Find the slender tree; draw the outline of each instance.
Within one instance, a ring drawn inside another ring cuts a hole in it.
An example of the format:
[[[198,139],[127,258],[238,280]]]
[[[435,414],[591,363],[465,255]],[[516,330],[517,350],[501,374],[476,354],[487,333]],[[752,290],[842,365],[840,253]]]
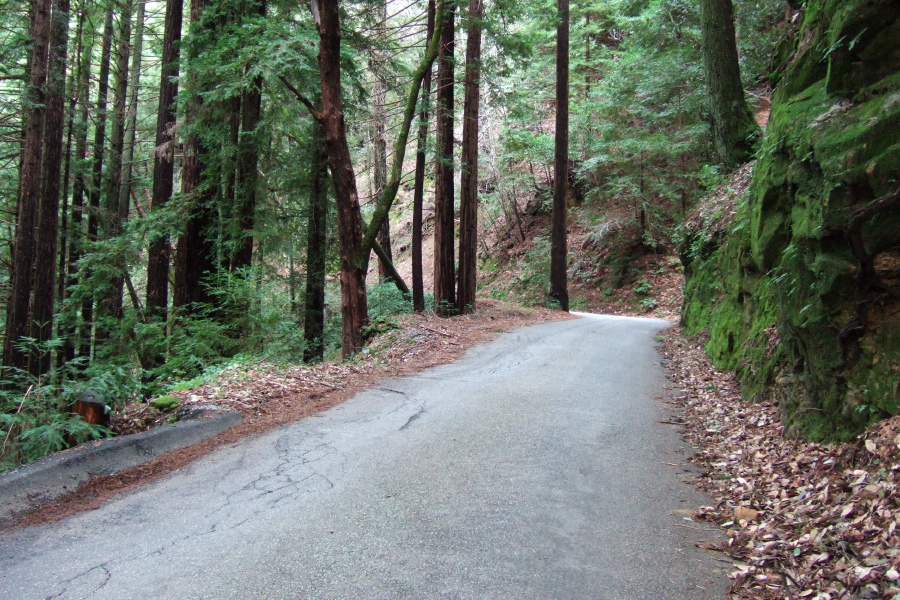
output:
[[[455,9],[451,3],[440,24],[440,39],[438,61],[437,93],[436,158],[434,253],[434,291],[435,313],[441,316],[451,316],[455,311],[454,217],[454,166],[453,162],[454,134],[454,65],[455,33]]]
[[[182,26],[183,0],[167,0],[165,18],[155,143],[151,211],[159,211],[172,197],[174,182],[176,105],[175,100],[178,93],[178,83],[181,30]],[[168,300],[170,257],[170,245],[168,237],[159,232],[151,242],[148,254],[146,310],[153,316],[165,319]]]
[[[472,312],[475,308],[477,277],[477,222],[478,200],[478,153],[480,86],[480,74],[483,0],[470,0],[467,15],[468,25],[464,97],[460,208],[459,263],[457,297],[457,310],[462,313]]]
[[[373,116],[373,147],[374,151],[373,174],[375,191],[374,196],[377,200],[383,195],[387,178],[387,145],[385,135],[385,129],[387,118],[387,110],[386,103],[387,91],[383,71],[386,66],[383,52],[377,51],[372,54],[369,63],[369,67],[374,77],[373,94],[374,105]],[[377,241],[390,261],[392,257],[390,227],[390,218],[384,220],[379,230]],[[384,23],[387,17],[385,0],[379,0],[376,13],[378,21]],[[379,261],[379,274],[382,281],[387,277],[388,267],[385,261]],[[383,44],[384,32],[384,26],[381,26],[375,42],[377,46]]]
[[[556,64],[556,121],[554,162],[553,203],[551,229],[551,245],[550,296],[564,312],[569,310],[569,303],[567,285],[567,241],[566,222],[568,171],[569,78],[569,0],[557,0],[558,19]]]
[[[309,214],[307,225],[307,260],[304,317],[304,339],[306,343],[304,351],[304,362],[309,363],[321,361],[324,355],[324,322],[326,270],[327,200],[326,186],[327,176],[327,156],[325,152],[324,137],[321,127],[317,124],[311,172],[311,188]]]
[[[68,243],[68,255],[66,259],[66,277],[64,297],[68,297],[69,293],[78,284],[78,269],[77,264],[83,253],[84,247],[83,215],[85,208],[85,195],[89,188],[89,174],[82,163],[87,157],[89,121],[90,79],[95,33],[95,28],[89,25],[84,32],[77,79],[76,103],[78,114],[75,123],[75,156],[77,160],[72,186],[72,209],[71,224],[67,235]],[[64,326],[60,333],[63,341],[60,357],[63,362],[68,362],[76,358],[76,350],[86,350],[84,340],[87,336],[78,334],[78,326],[75,311],[81,307],[64,305],[67,312],[63,320]],[[83,6],[81,10],[81,19],[90,22],[87,8]]]
[[[713,144],[718,159],[728,167],[735,167],[750,159],[759,130],[749,109],[741,82],[734,26],[732,0],[699,0],[703,53],[707,82],[707,90],[712,124]]]
[[[129,73],[129,61],[132,45],[131,35],[133,0],[123,0],[119,7],[119,23],[113,73],[113,82],[112,108],[110,116],[110,134],[108,142],[108,152],[107,171],[103,188],[102,233],[103,239],[112,239],[121,233],[123,224],[119,208],[119,198],[123,177],[122,173]],[[124,263],[116,256],[114,261],[117,273],[113,276],[105,295],[97,307],[98,314],[106,318],[97,320],[102,326],[95,331],[95,338],[104,341],[109,337],[108,319],[121,320],[123,313]]]
[[[411,253],[413,307],[415,311],[420,313],[424,311],[424,290],[422,256],[422,242],[424,189],[427,141],[429,126],[429,109],[431,98],[431,90],[432,68],[428,68],[424,79],[418,130],[413,203]],[[435,0],[429,0],[427,18],[426,35],[429,40],[433,36],[435,25]]]

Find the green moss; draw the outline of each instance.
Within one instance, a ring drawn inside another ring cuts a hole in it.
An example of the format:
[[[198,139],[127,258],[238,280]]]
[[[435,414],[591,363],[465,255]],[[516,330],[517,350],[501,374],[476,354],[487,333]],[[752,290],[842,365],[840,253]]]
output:
[[[732,229],[724,238],[701,229],[694,233],[694,247],[715,242],[715,252],[699,252],[687,272],[683,322],[688,332],[709,331],[707,350],[717,366],[736,370],[744,383],[746,397],[777,397],[790,432],[818,441],[850,438],[879,418],[897,414],[900,374],[900,295],[894,282],[881,282],[872,265],[876,254],[900,249],[900,206],[886,207],[859,224],[858,231],[847,226],[861,208],[893,191],[900,180],[900,28],[900,5],[888,0],[811,0],[776,98],[748,196],[749,206],[738,215],[750,227]]]
[[[175,409],[181,401],[179,398],[167,395],[158,397],[151,400],[150,404],[152,407],[165,412]]]

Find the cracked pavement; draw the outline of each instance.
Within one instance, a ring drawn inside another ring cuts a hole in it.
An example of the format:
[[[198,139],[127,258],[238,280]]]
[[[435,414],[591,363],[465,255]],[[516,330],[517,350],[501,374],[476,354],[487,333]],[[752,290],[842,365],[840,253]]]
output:
[[[694,541],[717,539],[715,529],[686,519],[693,509],[709,501],[684,481],[690,450],[671,427],[658,423],[666,417],[660,398],[665,383],[652,337],[668,323],[651,319],[587,316],[520,329],[470,351],[462,361],[385,382],[326,412],[222,449],[157,482],[109,501],[99,510],[0,536],[0,598],[17,599],[319,599],[398,598],[497,599],[704,600],[723,597],[728,584],[716,555],[694,548]]]

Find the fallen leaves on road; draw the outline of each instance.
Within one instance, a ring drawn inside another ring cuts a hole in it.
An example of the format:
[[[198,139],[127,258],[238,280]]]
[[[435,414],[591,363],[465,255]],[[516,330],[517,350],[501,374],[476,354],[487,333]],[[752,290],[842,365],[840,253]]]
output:
[[[716,500],[715,506],[703,507],[695,517],[723,526],[729,539],[721,548],[734,562],[730,595],[732,599],[900,600],[900,416],[882,422],[852,444],[824,445],[785,439],[779,409],[771,403],[747,403],[740,398],[740,387],[732,375],[714,370],[697,340],[686,340],[675,330],[668,333],[660,351],[669,361],[670,377],[681,390],[673,401],[683,409],[684,436],[697,450],[692,460],[704,470],[700,486]]]

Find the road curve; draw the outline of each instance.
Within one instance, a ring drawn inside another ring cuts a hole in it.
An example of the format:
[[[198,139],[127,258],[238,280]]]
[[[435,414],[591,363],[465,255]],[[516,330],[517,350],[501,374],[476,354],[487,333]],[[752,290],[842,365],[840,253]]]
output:
[[[113,599],[491,599],[708,600],[723,598],[727,584],[715,556],[694,548],[694,540],[714,540],[715,532],[684,517],[706,500],[681,480],[688,449],[671,427],[658,423],[666,415],[659,399],[665,381],[651,339],[668,323],[650,319],[587,316],[520,329],[469,352],[463,360],[412,376],[387,381],[325,413],[220,450],[159,481],[110,502],[98,510],[0,537],[0,599]]]

